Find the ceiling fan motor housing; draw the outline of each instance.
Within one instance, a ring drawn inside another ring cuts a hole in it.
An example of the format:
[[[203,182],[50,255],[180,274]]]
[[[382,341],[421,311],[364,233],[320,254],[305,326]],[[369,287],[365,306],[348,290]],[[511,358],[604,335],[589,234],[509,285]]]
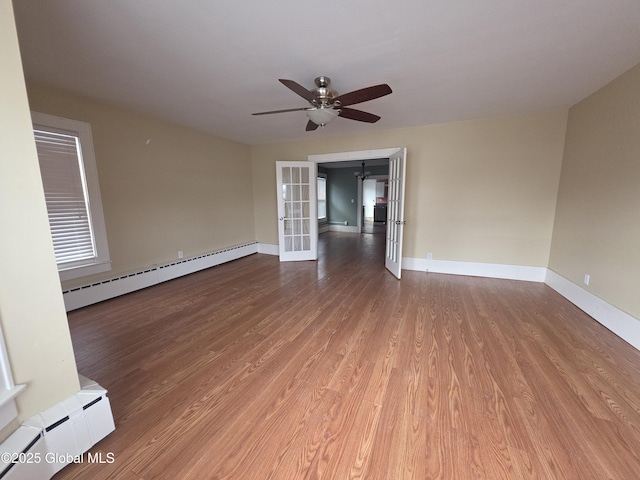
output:
[[[320,76],[315,79],[315,83],[317,88],[311,91],[316,95],[316,103],[320,106],[329,106],[333,104],[333,99],[338,96],[337,91],[329,87],[330,82],[330,78],[325,76]]]

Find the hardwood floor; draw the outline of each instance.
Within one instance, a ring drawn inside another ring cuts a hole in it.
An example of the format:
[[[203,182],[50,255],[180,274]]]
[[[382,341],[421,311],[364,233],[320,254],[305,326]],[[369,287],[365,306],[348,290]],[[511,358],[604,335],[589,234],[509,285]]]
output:
[[[381,222],[377,222],[369,221],[365,219],[362,225],[362,233],[377,234],[385,235],[386,231],[386,224]]]
[[[319,261],[281,264],[276,257],[259,254],[71,313],[69,318],[79,371],[108,388],[117,429],[91,451],[115,454],[114,464],[70,464],[55,479],[277,479],[454,480],[479,479],[640,479],[640,353],[543,284],[404,271],[400,282],[383,269],[384,236],[329,233],[321,236]]]

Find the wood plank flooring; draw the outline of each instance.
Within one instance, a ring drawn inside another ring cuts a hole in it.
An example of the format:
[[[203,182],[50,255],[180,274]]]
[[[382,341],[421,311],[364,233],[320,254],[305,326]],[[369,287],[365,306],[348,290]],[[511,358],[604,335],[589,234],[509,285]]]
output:
[[[413,480],[522,479],[630,480],[640,478],[640,353],[543,284],[404,271],[400,282],[383,269],[384,236],[330,233],[320,236],[320,261],[279,264],[277,257],[259,254],[70,313],[69,318],[79,371],[108,389],[117,429],[91,451],[115,454],[114,464],[70,464],[55,479],[185,479],[282,480],[315,479]]]

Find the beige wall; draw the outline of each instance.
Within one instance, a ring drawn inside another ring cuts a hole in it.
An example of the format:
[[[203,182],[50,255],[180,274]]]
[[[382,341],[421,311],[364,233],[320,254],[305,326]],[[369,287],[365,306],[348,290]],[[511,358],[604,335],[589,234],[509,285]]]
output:
[[[408,148],[405,218],[404,256],[425,259],[428,252],[433,252],[433,259],[547,267],[562,158],[567,111],[556,111],[526,116],[485,119],[386,131],[363,135],[252,147],[254,205],[257,240],[264,243],[277,244],[275,174],[275,160],[307,160],[307,155],[404,146]],[[327,128],[338,128],[338,122]]]
[[[12,10],[11,0],[0,0],[0,226],[0,321],[6,342],[15,382],[27,384],[27,389],[17,399],[21,421],[46,409],[80,390],[77,373],[50,237],[44,197],[35,147]],[[6,428],[0,436],[10,433]]]
[[[640,64],[570,109],[552,248],[549,267],[554,271],[636,318],[640,318],[640,192]],[[591,275],[589,287],[583,284],[584,274]]]
[[[29,102],[32,110],[87,122],[91,124],[112,266],[111,272],[66,282],[65,287],[84,284],[97,278],[108,278],[117,274],[177,259],[179,249],[188,257],[255,240],[251,178],[250,150],[248,146],[154,119],[49,87],[28,83]]]

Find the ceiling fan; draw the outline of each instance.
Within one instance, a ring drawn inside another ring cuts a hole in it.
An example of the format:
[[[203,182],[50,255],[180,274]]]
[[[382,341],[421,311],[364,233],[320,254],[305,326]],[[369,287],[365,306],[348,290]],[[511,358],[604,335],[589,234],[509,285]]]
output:
[[[292,80],[279,79],[280,82],[294,92],[308,101],[311,105],[307,107],[253,113],[253,115],[261,115],[299,111],[306,111],[309,121],[306,127],[306,131],[312,131],[325,126],[339,116],[347,119],[370,123],[376,123],[381,117],[370,113],[348,107],[348,106],[372,100],[392,93],[391,88],[386,84],[375,85],[340,95],[334,89],[330,88],[330,77],[320,76],[315,79],[316,88],[309,90]]]

